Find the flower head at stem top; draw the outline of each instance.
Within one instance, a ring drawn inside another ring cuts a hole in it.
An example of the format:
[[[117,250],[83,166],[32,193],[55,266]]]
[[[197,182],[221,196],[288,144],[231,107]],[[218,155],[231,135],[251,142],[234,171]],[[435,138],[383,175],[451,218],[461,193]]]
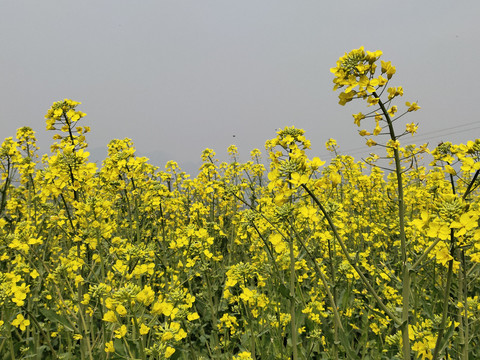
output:
[[[371,118],[375,119],[375,128],[359,130],[359,134],[364,137],[368,136],[389,135],[391,139],[395,140],[408,133],[412,135],[416,133],[419,125],[414,123],[407,124],[404,132],[398,136],[394,134],[392,117],[398,119],[407,113],[420,109],[416,102],[406,102],[407,109],[402,113],[398,114],[399,109],[397,105],[391,104],[395,98],[403,96],[404,90],[402,86],[394,87],[387,87],[386,85],[395,73],[397,69],[389,62],[381,61],[381,74],[376,77],[377,61],[383,53],[379,50],[374,52],[366,51],[361,47],[348,52],[337,61],[337,66],[330,69],[334,76],[334,92],[338,89],[344,90],[339,95],[339,104],[344,105],[354,99],[363,99],[367,101],[368,107],[377,107],[365,114],[361,112],[353,115],[355,124],[360,128],[364,119]],[[377,141],[367,138],[366,143],[369,147],[377,145]],[[380,99],[385,92],[385,100]]]
[[[380,50],[373,52],[365,51],[363,47],[358,48],[360,49],[355,49],[341,57],[337,62],[337,67],[331,68],[331,72],[336,76],[333,81],[335,84],[334,91],[340,88],[346,87],[344,91],[339,95],[340,100],[339,103],[343,105],[352,100],[355,96],[360,97],[367,96],[367,93],[373,93],[378,87],[386,84],[387,80],[381,76],[374,78],[376,67],[375,61],[383,54]]]

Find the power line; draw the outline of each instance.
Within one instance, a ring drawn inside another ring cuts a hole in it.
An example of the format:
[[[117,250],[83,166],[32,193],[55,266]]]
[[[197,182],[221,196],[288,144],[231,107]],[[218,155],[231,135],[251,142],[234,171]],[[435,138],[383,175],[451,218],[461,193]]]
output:
[[[425,134],[420,135],[415,137],[412,141],[406,143],[402,143],[402,145],[410,145],[416,142],[421,141],[433,139],[437,138],[443,135],[450,135],[480,129],[478,122],[469,122],[471,123],[462,124],[451,127],[431,131]],[[355,147],[357,148],[352,148],[340,151],[339,154],[353,155],[373,152],[373,149],[367,149],[364,147]],[[464,127],[469,126],[474,124],[478,126],[473,127],[465,129],[452,132],[451,131],[442,135],[443,132]],[[327,155],[327,156],[332,154],[330,153],[323,152],[323,154]],[[436,133],[439,135],[431,136]]]
[[[442,132],[467,126],[474,124],[478,125],[478,122],[470,122],[472,123],[468,123],[447,128],[436,130],[434,130],[424,134],[416,136],[415,139],[418,140],[427,139],[431,139],[436,137],[438,136],[430,136],[431,134],[438,133],[442,133]],[[479,128],[480,128],[480,126],[476,126],[476,127],[455,132],[451,132],[448,134],[452,134],[473,130]],[[345,150],[344,152],[351,153],[349,152],[354,152],[358,150],[365,149],[362,147],[356,147],[358,148],[353,148]]]

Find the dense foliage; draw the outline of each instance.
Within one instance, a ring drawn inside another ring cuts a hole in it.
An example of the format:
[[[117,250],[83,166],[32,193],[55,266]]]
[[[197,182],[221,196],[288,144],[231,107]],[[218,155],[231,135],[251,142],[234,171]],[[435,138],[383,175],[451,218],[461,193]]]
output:
[[[251,152],[251,161],[240,163],[235,145],[228,149],[232,161],[220,163],[211,149],[204,150],[199,175],[192,179],[171,160],[162,171],[137,155],[130,139],[110,141],[108,155],[100,168],[89,160],[85,135],[91,130],[82,124],[84,113],[78,110],[80,103],[70,100],[55,102],[46,114],[47,129],[55,132],[51,154],[38,158],[34,131],[26,127],[19,129],[15,138],[6,138],[0,148],[0,352],[2,359],[336,359],[399,359],[480,358],[480,256],[479,203],[480,139],[456,146],[446,141],[431,151],[425,146],[401,146],[400,137],[416,133],[417,124],[398,125],[402,116],[420,108],[416,103],[407,102],[404,114],[393,104],[403,93],[402,87],[387,87],[395,69],[390,62],[381,62],[381,70],[375,70],[381,52],[366,52],[361,48],[344,55],[332,70],[342,106],[354,99],[365,100],[372,111],[353,115],[357,126],[372,118],[376,127],[359,132],[376,151],[363,161],[355,161],[351,156],[335,155],[330,164],[306,155],[310,144],[302,130],[288,126],[266,143],[270,170],[265,170],[259,149]],[[328,140],[326,148],[336,154],[336,141]],[[394,126],[406,129],[397,136]],[[422,158],[431,157],[429,167]],[[390,139],[382,143],[382,134]]]

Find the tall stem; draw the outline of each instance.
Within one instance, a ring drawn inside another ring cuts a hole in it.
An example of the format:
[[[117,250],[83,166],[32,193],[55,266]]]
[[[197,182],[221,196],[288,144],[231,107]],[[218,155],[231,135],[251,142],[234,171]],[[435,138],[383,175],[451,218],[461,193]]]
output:
[[[461,251],[462,270],[463,284],[461,291],[463,292],[463,296],[464,312],[463,317],[464,325],[463,323],[464,331],[464,335],[463,356],[463,360],[468,360],[469,336],[469,330],[468,307],[468,303],[467,280],[467,275],[465,257],[465,253],[463,249]]]
[[[298,358],[297,349],[297,331],[296,324],[295,287],[295,265],[294,246],[293,242],[294,240],[292,235],[289,242],[290,260],[290,303],[291,325],[291,330],[292,352],[292,359],[295,360]]]
[[[294,243],[294,239],[293,235],[289,237],[289,242],[290,264],[290,303],[291,325],[291,330],[292,352],[292,360],[298,360],[297,345],[297,339],[296,316],[296,309],[295,288],[296,283],[295,272],[295,266]],[[289,222],[290,231],[293,231],[292,219],[290,217]],[[292,204],[294,199],[290,195],[290,203]],[[288,185],[291,191],[292,185],[290,181]],[[291,173],[289,176],[289,180],[291,180]],[[291,157],[289,153],[289,158]]]
[[[402,301],[403,305],[402,310],[402,323],[401,327],[403,344],[403,358],[406,360],[411,360],[410,349],[410,341],[408,331],[409,320],[408,319],[409,311],[410,289],[410,284],[411,280],[410,276],[411,264],[408,262],[406,244],[405,225],[404,221],[405,215],[404,198],[401,163],[398,149],[395,145],[393,148],[394,156],[396,177],[397,181],[398,200],[399,233],[401,245],[402,279]],[[392,121],[388,112],[380,98],[376,92],[373,92],[373,96],[378,99],[380,107],[387,122],[391,141],[397,141]]]
[[[468,186],[462,198],[464,201],[468,195],[469,195],[472,190],[472,188],[476,181],[480,173],[480,170],[477,170],[471,181]]]

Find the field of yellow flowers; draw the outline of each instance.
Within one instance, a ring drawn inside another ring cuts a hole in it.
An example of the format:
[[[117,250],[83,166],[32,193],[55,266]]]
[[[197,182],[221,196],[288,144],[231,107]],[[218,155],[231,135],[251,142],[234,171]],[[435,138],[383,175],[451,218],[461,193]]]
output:
[[[0,150],[0,358],[5,359],[432,359],[480,359],[480,190],[480,139],[457,145],[445,142],[430,151],[427,146],[401,145],[402,137],[415,134],[418,124],[402,122],[402,117],[421,108],[415,103],[399,102],[403,88],[388,86],[396,67],[379,59],[382,53],[357,49],[345,54],[331,70],[341,106],[353,100],[364,101],[368,111],[352,115],[373,154],[359,162],[350,156],[338,155],[335,140],[329,140],[325,146],[335,155],[330,164],[306,155],[310,144],[301,128],[287,127],[265,143],[270,168],[264,166],[259,149],[251,151],[251,161],[240,163],[235,145],[228,149],[232,161],[220,163],[209,148],[202,153],[203,164],[197,177],[193,179],[170,160],[163,171],[137,155],[130,139],[110,141],[107,156],[99,169],[88,157],[86,136],[90,129],[82,124],[80,103],[68,99],[54,103],[45,116],[47,129],[55,133],[50,155],[39,157],[34,132],[25,126],[3,141]]]

